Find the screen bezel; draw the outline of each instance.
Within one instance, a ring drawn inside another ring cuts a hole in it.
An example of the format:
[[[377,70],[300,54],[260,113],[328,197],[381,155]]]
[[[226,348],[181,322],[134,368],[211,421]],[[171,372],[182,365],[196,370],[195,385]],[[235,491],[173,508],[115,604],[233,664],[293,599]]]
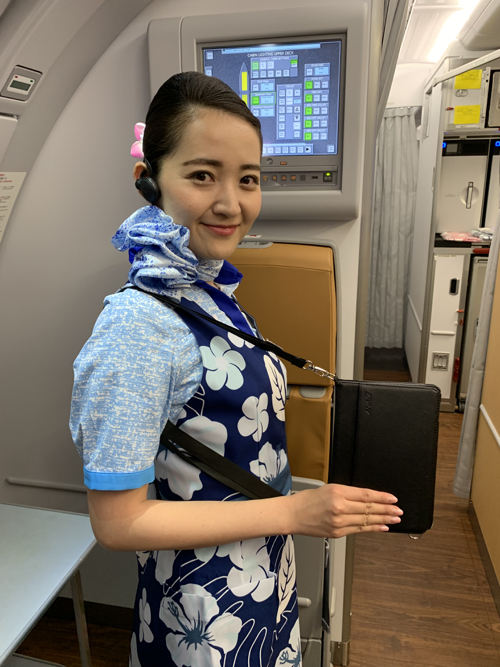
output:
[[[343,159],[344,128],[345,87],[346,53],[347,33],[332,33],[326,34],[322,33],[296,36],[290,35],[283,37],[263,37],[254,39],[242,40],[197,42],[196,61],[198,71],[204,73],[203,49],[214,48],[268,46],[286,44],[300,44],[318,41],[341,41],[339,97],[338,149],[337,154],[315,155],[290,155],[274,157],[265,155],[261,157],[261,166],[272,166],[273,170],[286,169],[293,167],[307,171],[308,168],[312,170],[318,167],[331,169],[337,167],[340,173],[339,186],[341,179],[341,170]],[[280,162],[285,162],[285,165],[280,165]]]

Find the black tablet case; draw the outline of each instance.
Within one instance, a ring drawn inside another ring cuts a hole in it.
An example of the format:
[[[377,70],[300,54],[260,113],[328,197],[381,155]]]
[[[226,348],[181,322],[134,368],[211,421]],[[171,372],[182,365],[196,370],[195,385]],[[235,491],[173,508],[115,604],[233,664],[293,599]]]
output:
[[[440,391],[436,386],[423,384],[353,381],[336,378],[335,385],[333,442],[330,464],[330,482],[372,489],[391,493],[399,499],[397,504],[404,512],[401,523],[389,526],[391,532],[421,534],[432,527],[433,515],[439,419]]]

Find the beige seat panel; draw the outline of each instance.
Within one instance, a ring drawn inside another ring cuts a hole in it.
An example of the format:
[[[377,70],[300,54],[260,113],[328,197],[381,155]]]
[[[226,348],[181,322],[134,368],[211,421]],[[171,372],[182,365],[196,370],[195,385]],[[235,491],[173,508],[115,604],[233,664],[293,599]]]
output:
[[[238,301],[256,320],[263,336],[278,344],[287,351],[312,361],[318,366],[334,372],[335,368],[336,326],[336,307],[333,252],[332,247],[292,244],[274,243],[268,248],[238,248],[229,260],[242,272],[244,278],[237,292]],[[289,384],[317,385],[328,386],[330,381],[286,363]]]
[[[310,360],[331,372],[335,371],[336,333],[336,308],[333,251],[331,247],[293,244],[274,243],[270,246],[262,248],[239,248],[230,260],[243,273],[244,278],[238,290],[238,299],[244,308],[254,316],[263,335],[288,351]],[[293,385],[286,406],[286,424],[289,458],[292,475],[327,482],[330,447],[332,386],[329,380],[292,366],[286,362],[288,374],[288,384]],[[305,398],[300,393],[300,386],[326,386],[326,394],[320,398]]]
[[[331,430],[331,406],[333,387],[327,387],[324,397],[319,398],[306,398],[301,395],[299,386],[293,386],[285,408],[288,455],[292,475],[327,482],[328,476]]]

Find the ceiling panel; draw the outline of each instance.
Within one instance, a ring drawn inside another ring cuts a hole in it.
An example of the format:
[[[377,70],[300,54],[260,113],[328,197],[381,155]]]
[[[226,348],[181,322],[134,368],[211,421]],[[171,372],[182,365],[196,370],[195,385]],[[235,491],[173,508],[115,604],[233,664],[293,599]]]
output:
[[[471,14],[468,23],[462,29],[457,37],[468,50],[494,50],[500,48],[500,3],[496,0],[484,0],[479,2]]]
[[[408,63],[429,62],[428,55],[448,18],[456,11],[462,9],[456,0],[416,0],[412,12],[399,57],[397,63]]]

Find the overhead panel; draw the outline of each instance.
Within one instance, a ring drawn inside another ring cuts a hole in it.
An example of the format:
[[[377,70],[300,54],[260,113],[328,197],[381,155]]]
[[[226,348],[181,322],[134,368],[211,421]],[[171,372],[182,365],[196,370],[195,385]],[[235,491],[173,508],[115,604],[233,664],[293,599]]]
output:
[[[483,51],[494,50],[500,48],[500,3],[496,0],[486,0],[479,3],[473,11],[466,24],[458,35],[458,39],[466,49],[473,51]]]
[[[417,0],[414,6],[399,56],[398,63],[408,63],[429,62],[428,57],[444,25],[451,15],[461,8],[457,0],[445,3],[428,0]]]

